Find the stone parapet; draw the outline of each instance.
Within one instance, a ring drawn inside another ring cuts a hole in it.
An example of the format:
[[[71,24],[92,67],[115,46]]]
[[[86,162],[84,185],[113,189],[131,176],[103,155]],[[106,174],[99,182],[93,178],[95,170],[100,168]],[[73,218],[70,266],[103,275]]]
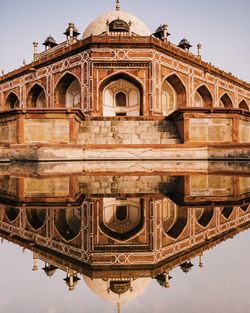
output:
[[[213,108],[209,109],[199,108],[184,108],[177,110],[168,117],[177,126],[179,135],[182,143],[205,143],[209,144],[214,143],[240,143],[245,144],[250,143],[250,112],[241,109],[221,108]]]
[[[55,143],[53,144],[62,143],[67,144],[76,143],[76,137],[81,121],[84,117],[84,115],[81,110],[75,109],[32,109],[16,109],[0,113],[0,144],[24,144]]]

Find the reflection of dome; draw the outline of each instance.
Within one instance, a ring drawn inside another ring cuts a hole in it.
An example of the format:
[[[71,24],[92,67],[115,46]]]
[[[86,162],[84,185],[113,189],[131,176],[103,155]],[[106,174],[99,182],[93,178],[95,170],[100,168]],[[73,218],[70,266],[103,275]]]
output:
[[[84,39],[92,35],[100,35],[106,32],[107,28],[107,20],[110,23],[115,20],[121,20],[127,23],[128,25],[131,21],[131,30],[132,34],[134,33],[135,35],[144,36],[150,36],[150,32],[146,25],[141,20],[129,13],[122,11],[113,11],[104,14],[89,24],[89,25],[84,32],[83,36],[83,40]]]
[[[91,279],[83,275],[85,282],[90,289],[98,296],[106,300],[108,300],[114,303],[124,303],[134,299],[141,295],[147,288],[151,282],[151,278],[140,278],[132,281],[131,283],[132,291],[130,291],[129,284],[126,282],[122,283],[117,281],[118,282],[111,281],[110,287],[110,291],[108,293],[108,282],[101,279],[95,279],[91,280]]]

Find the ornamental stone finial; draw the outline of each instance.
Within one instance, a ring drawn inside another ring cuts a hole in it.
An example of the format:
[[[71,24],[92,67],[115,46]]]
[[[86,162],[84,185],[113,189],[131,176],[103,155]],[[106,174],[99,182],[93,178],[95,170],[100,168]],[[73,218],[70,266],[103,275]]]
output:
[[[118,0],[116,0],[116,11],[120,11],[120,1]]]

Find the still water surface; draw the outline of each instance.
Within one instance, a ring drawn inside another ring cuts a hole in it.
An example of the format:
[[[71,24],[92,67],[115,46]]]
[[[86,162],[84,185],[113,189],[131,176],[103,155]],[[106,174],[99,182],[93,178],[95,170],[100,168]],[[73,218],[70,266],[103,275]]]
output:
[[[217,169],[212,171],[182,171],[158,173],[132,172],[128,173],[112,172],[59,173],[51,168],[35,170],[26,166],[15,171],[7,169],[0,178],[0,236],[2,240],[0,244],[0,313],[45,312],[51,313],[102,312],[232,312],[246,313],[250,311],[249,289],[250,285],[250,251],[249,247],[250,225],[250,175],[241,166],[223,171]]]

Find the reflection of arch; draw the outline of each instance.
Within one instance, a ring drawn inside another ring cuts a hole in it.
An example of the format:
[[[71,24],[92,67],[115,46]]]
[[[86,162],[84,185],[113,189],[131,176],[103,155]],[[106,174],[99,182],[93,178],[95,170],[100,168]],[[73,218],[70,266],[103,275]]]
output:
[[[44,209],[27,209],[26,212],[27,219],[30,225],[34,230],[38,230],[39,229],[44,225],[46,216],[46,210]]]
[[[207,227],[208,225],[211,221],[213,217],[214,211],[213,209],[209,208],[204,208],[198,209],[197,207],[196,212],[196,218],[199,224],[204,227]]]
[[[239,108],[246,110],[250,111],[249,110],[249,108],[247,102],[243,99],[239,104]]]
[[[174,207],[175,213],[174,215],[175,217],[173,220],[171,215],[170,217],[172,223],[166,224],[166,221],[164,221],[167,228],[164,228],[164,232],[169,236],[175,239],[177,239],[183,232],[187,224],[187,210],[179,210],[177,206]]]
[[[19,209],[11,207],[7,208],[6,209],[6,216],[10,222],[14,222],[17,218],[19,214]]]
[[[177,205],[169,199],[168,198],[164,198],[162,201],[162,217],[163,229],[166,230],[170,229],[173,225],[175,222],[177,218],[177,214],[178,210]]]
[[[100,84],[99,89],[100,99],[99,106],[102,107],[102,111],[104,116],[136,116],[143,115],[143,88],[141,82],[137,79],[126,73],[121,72],[110,76],[103,80]],[[118,105],[122,103],[124,105]]]
[[[55,224],[56,228],[61,236],[67,241],[68,241],[72,240],[78,236],[81,228],[81,218],[80,209],[66,208],[68,209],[62,209],[57,212],[55,219]]]
[[[162,106],[163,114],[166,115],[170,113],[176,109],[177,108],[186,106],[186,89],[180,78],[175,74],[173,74],[164,79],[162,89]]]
[[[143,199],[138,199],[136,198],[128,199],[103,198],[103,209],[102,216],[100,220],[100,228],[103,233],[112,238],[122,241],[127,240],[133,237],[141,231],[143,227],[144,223],[144,214],[143,216],[144,208],[144,203]]]
[[[233,105],[232,101],[231,99],[227,93],[225,93],[220,99],[220,106],[222,107],[226,107],[230,108],[231,107],[232,109]]]
[[[206,107],[204,108],[212,107],[213,103],[212,96],[208,88],[204,85],[202,85],[196,90],[195,99],[195,107]]]
[[[20,106],[20,102],[19,99],[15,93],[12,92],[7,96],[6,101],[6,105],[7,109],[11,109],[18,108]]]
[[[223,216],[227,219],[229,219],[229,217],[230,217],[232,213],[234,208],[232,207],[224,207],[221,212]]]
[[[242,211],[246,212],[248,210],[249,204],[244,204],[246,205],[243,205],[240,207]]]
[[[54,102],[55,107],[64,107],[68,108],[73,107],[80,107],[81,105],[81,88],[79,80],[76,76],[70,73],[66,73],[61,77],[56,86],[54,92],[54,98],[55,104]]]
[[[37,84],[35,84],[29,91],[27,95],[26,104],[27,107],[30,108],[44,108],[46,107],[45,92],[42,86]]]

